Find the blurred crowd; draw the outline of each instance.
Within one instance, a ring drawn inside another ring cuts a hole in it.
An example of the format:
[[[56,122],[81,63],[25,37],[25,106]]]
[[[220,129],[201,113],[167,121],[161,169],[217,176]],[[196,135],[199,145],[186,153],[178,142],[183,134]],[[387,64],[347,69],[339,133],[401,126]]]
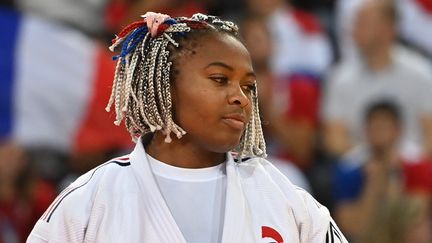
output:
[[[115,126],[113,114],[104,111],[110,93],[115,65],[107,48],[114,33],[147,11],[162,12],[174,16],[188,16],[197,12],[220,16],[234,21],[239,25],[245,44],[250,52],[259,85],[260,107],[270,160],[296,184],[306,189],[331,210],[334,218],[350,242],[401,242],[431,243],[432,236],[432,1],[417,0],[182,0],[10,0],[0,2],[0,243],[23,242],[36,221],[60,191],[78,176],[115,155],[126,153],[133,145],[129,135],[124,128]]]

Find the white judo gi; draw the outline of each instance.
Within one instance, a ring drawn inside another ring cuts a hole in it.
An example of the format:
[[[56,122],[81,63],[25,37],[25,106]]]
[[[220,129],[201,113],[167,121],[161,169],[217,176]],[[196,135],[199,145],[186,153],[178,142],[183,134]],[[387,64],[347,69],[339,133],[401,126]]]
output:
[[[141,139],[130,155],[111,160],[99,166],[80,177],[59,195],[36,224],[27,241],[31,243],[47,242],[60,243],[73,242],[136,243],[140,242],[177,243],[187,243],[175,221],[158,187],[152,172]],[[222,243],[243,243],[266,242],[304,243],[347,242],[330,216],[329,211],[304,190],[295,186],[269,162],[260,158],[253,158],[237,164],[229,153],[226,165],[227,185],[224,223],[222,237]]]

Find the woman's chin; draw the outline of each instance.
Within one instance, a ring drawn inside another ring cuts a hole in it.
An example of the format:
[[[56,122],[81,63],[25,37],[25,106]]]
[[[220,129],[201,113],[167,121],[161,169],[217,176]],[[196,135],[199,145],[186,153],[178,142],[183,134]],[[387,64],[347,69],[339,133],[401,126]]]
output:
[[[217,146],[215,146],[215,150],[218,152],[222,153],[226,153],[231,151],[235,149],[239,144],[240,142],[240,137],[239,139],[232,141],[232,140],[222,143]]]

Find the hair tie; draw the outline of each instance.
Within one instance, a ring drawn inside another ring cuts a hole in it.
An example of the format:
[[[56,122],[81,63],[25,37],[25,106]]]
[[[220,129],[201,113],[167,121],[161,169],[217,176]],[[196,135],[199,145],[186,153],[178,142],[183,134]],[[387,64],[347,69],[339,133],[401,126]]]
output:
[[[165,14],[158,13],[152,12],[147,12],[146,14],[141,16],[141,17],[145,18],[150,34],[151,32],[151,37],[156,37],[158,33],[158,30],[159,26],[167,20],[170,19],[170,16]]]

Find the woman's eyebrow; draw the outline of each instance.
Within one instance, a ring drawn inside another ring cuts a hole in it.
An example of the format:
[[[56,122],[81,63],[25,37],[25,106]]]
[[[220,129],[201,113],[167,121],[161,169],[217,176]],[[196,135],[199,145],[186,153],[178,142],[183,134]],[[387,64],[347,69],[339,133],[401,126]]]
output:
[[[252,71],[245,74],[247,75],[244,76],[249,77],[250,76],[256,78],[256,74]]]
[[[219,62],[213,62],[207,65],[205,68],[206,69],[212,66],[217,66],[227,69],[231,71],[234,71],[234,68],[225,63],[221,62],[217,61]],[[256,74],[252,71],[245,74],[247,75],[244,76],[249,76],[256,77]]]
[[[231,71],[234,71],[234,68],[222,62],[213,62],[209,64],[204,68],[206,69],[212,66],[217,66],[222,67]]]

